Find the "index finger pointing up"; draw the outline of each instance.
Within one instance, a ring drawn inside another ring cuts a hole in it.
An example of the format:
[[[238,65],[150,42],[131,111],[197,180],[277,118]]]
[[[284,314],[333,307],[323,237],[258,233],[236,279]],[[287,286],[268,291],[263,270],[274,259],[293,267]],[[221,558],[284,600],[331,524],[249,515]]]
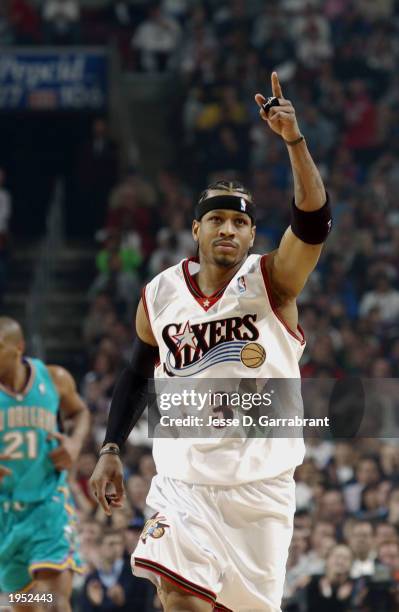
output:
[[[272,88],[273,96],[277,97],[278,98],[283,98],[283,95],[280,83],[278,77],[277,72],[272,72],[271,79]]]

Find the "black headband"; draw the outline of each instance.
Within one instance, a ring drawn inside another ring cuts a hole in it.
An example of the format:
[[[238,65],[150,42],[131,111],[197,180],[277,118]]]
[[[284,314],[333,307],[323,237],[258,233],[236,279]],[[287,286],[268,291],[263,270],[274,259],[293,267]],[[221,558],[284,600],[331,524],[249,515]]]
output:
[[[199,220],[208,212],[218,209],[227,210],[234,210],[248,215],[253,223],[255,223],[255,205],[243,197],[230,195],[221,195],[208,198],[201,201],[197,204],[195,211],[196,219]]]

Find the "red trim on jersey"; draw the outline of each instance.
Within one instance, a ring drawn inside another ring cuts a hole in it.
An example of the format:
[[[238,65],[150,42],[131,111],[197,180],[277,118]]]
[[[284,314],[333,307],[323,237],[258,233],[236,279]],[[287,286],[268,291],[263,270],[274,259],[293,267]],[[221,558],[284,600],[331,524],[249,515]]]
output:
[[[197,263],[199,261],[195,258],[190,258],[183,261],[182,270],[183,268],[183,275],[186,282],[188,288],[190,292],[196,300],[199,305],[207,312],[222,296],[224,292],[230,281],[222,287],[218,289],[210,295],[205,295],[201,290],[198,285],[196,281],[191,275],[189,271],[189,263],[193,261]]]
[[[153,331],[151,322],[148,310],[146,295],[145,291],[146,289],[146,285],[142,288],[141,292],[141,296],[143,305],[145,312],[147,318],[152,332],[155,339],[155,335]],[[159,366],[161,362],[159,358],[155,360],[154,368]]]
[[[164,578],[169,582],[177,586],[181,589],[203,600],[215,605],[216,597],[215,593],[184,578],[175,572],[165,567],[158,563],[151,560],[135,557],[134,558],[134,565],[145,570],[153,572]]]
[[[297,326],[297,330],[301,333],[302,338],[290,328],[281,316],[278,311],[275,304],[273,297],[269,276],[267,271],[266,264],[267,255],[263,255],[261,258],[261,270],[270,304],[274,314],[292,336],[303,345],[305,344],[305,336],[303,330],[299,324]]]

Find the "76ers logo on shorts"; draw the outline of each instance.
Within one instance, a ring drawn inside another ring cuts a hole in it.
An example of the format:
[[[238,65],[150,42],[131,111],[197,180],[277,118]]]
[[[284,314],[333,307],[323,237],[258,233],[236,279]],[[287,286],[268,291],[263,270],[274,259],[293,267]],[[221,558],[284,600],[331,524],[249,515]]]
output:
[[[142,532],[140,538],[145,545],[147,539],[149,536],[155,539],[161,538],[165,533],[165,528],[170,526],[163,521],[167,521],[166,517],[156,514],[148,520],[147,520],[145,524]]]
[[[236,362],[241,363],[250,368],[259,367],[265,361],[266,355],[264,348],[258,343],[253,342],[259,338],[259,332],[256,325],[257,314],[246,314],[245,315],[195,324],[190,324],[190,320],[183,323],[173,323],[164,327],[162,334],[163,339],[169,350],[167,354],[164,370],[170,376],[188,377],[196,375],[214,365],[226,362]]]

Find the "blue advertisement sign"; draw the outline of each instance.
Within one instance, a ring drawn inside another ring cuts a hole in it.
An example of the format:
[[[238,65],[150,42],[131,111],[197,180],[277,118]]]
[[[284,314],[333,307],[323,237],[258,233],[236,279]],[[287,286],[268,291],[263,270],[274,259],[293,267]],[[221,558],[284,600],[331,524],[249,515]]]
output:
[[[40,50],[23,49],[13,50],[2,50],[0,57],[0,110],[93,110],[102,109],[106,106],[107,98],[107,53],[104,49]]]

